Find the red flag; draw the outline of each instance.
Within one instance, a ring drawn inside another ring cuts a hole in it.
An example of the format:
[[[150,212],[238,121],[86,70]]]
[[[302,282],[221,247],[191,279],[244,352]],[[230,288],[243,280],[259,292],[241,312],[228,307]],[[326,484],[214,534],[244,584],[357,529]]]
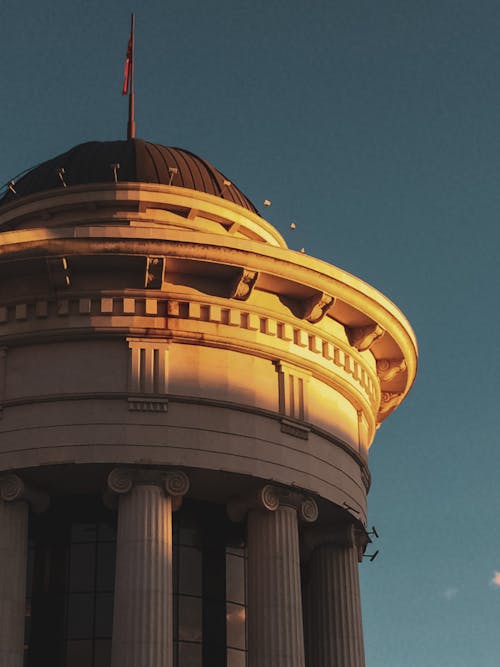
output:
[[[133,33],[131,32],[128,44],[125,63],[124,68],[124,79],[122,91],[122,95],[126,95],[130,92],[131,76],[132,65],[133,55]]]

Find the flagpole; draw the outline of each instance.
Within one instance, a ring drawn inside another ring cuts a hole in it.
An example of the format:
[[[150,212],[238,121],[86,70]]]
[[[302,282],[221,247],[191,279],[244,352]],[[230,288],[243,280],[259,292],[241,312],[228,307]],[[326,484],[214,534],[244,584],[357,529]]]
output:
[[[129,113],[127,131],[127,136],[129,140],[135,138],[135,127],[134,82],[134,69],[135,25],[135,16],[133,12],[131,15],[131,50],[130,73],[129,103]]]

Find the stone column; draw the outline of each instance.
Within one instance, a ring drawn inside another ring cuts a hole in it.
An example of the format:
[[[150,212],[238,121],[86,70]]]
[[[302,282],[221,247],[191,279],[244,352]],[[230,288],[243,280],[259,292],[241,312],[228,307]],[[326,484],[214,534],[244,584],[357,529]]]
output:
[[[173,661],[172,547],[172,509],[176,509],[181,498],[189,489],[189,478],[181,471],[132,470],[116,469],[109,474],[108,487],[119,496],[113,633],[112,646],[112,667],[172,667]]]
[[[352,525],[347,525],[326,533],[315,533],[312,529],[304,538],[306,544],[312,551],[308,566],[308,577],[305,609],[308,655],[308,666],[313,667],[364,667],[365,663],[359,586],[358,565],[361,553],[356,537],[356,531]]]
[[[0,666],[5,667],[22,667],[24,655],[24,633],[25,621],[28,527],[29,504],[31,503],[35,511],[43,511],[48,505],[48,500],[45,495],[30,491],[16,474],[8,474],[0,477]]]
[[[318,509],[314,500],[278,487],[267,485],[258,491],[253,503],[248,503],[247,536],[248,568],[248,604],[247,611],[248,633],[248,667],[305,667],[301,590],[298,518],[309,522],[317,520]],[[230,517],[236,519],[245,506],[240,502],[230,506]]]

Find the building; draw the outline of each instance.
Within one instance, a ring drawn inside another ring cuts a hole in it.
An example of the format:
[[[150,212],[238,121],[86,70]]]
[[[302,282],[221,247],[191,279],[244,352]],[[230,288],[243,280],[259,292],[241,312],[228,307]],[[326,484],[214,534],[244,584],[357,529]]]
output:
[[[133,140],[82,144],[35,168],[10,186],[0,201],[0,665],[7,667],[90,667],[363,667],[364,661],[357,565],[370,538],[366,530],[366,498],[370,483],[367,454],[377,427],[407,395],[416,374],[417,346],[409,323],[390,301],[365,282],[329,264],[288,249],[284,240],[234,184],[206,161],[186,151]]]

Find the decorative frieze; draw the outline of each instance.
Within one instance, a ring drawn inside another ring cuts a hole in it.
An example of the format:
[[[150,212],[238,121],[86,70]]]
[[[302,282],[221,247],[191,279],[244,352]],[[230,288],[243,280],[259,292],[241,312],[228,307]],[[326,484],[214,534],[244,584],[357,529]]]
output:
[[[54,301],[36,301],[32,304],[24,303],[0,307],[0,322],[16,322],[20,325],[32,319],[46,319],[55,316],[66,317],[87,316],[127,316],[141,318],[160,318],[164,327],[166,318],[200,321],[221,324],[260,334],[295,346],[302,359],[305,351],[311,361],[315,356],[321,364],[332,364],[351,377],[368,396],[374,408],[378,400],[378,378],[353,351],[340,341],[330,339],[304,328],[264,315],[239,308],[225,307],[220,304],[162,298],[106,295],[97,297],[80,296],[73,299],[65,298]],[[146,352],[142,363],[135,358],[130,366],[136,370],[141,366],[141,371],[131,379],[130,390],[134,395],[130,405],[132,410],[164,410],[166,405],[165,398],[153,405],[150,401],[135,400],[135,393],[166,393],[166,381],[162,381],[162,377],[147,369],[151,367],[151,351]],[[351,342],[361,350],[373,343],[383,330],[375,326],[349,330]],[[386,378],[405,371],[404,360],[380,360],[378,371],[381,379]],[[290,404],[290,408],[282,414],[298,419],[302,408]],[[292,390],[300,393],[302,389],[299,382]],[[159,388],[151,391],[151,383],[157,383]],[[158,347],[158,353],[162,359],[162,352]],[[152,326],[159,327],[156,321]]]
[[[135,315],[136,311],[136,301],[134,298],[126,297],[124,298],[123,299],[123,312],[124,314]]]
[[[17,304],[15,307],[15,319],[19,321],[20,320],[26,320],[28,316],[28,309],[27,304]]]
[[[85,315],[87,315],[91,313],[92,303],[90,298],[81,298],[79,301],[79,313]]]
[[[48,302],[46,301],[37,301],[35,304],[35,316],[38,318],[46,318],[48,315]]]
[[[57,315],[59,315],[64,316],[69,314],[69,301],[66,299],[61,299],[63,300],[58,300],[57,305]]]

